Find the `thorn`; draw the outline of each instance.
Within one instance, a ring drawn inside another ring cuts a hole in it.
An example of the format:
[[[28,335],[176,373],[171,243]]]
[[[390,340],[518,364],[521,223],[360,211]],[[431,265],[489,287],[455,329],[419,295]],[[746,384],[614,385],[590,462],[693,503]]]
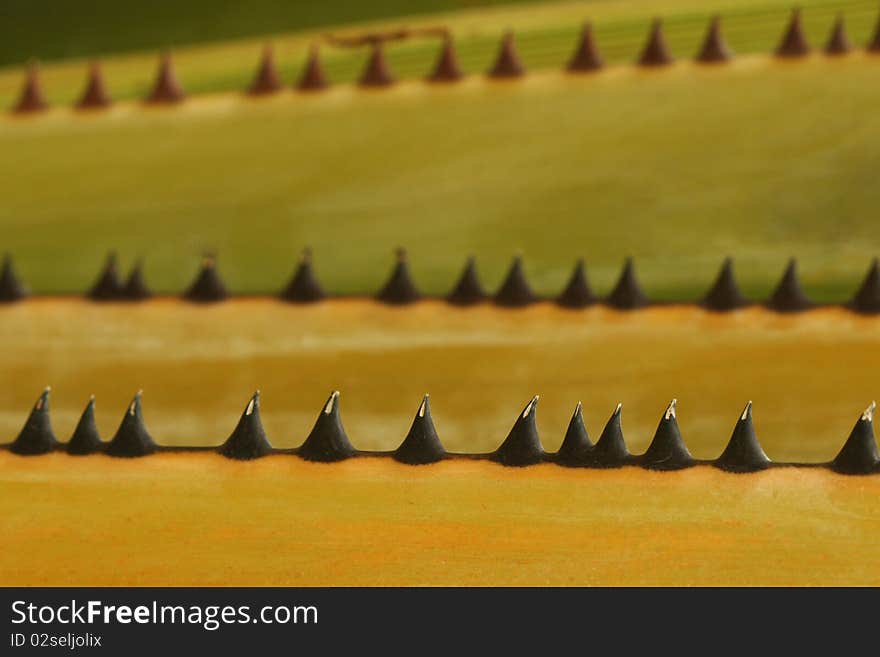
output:
[[[146,99],[147,104],[172,104],[181,102],[185,99],[185,95],[177,78],[170,52],[163,52],[160,56],[159,70],[152,91]]]
[[[625,261],[624,267],[616,284],[615,287],[607,298],[606,303],[612,307],[623,310],[637,309],[648,304],[647,298],[641,287],[636,275],[633,260],[629,256]]]
[[[392,85],[395,81],[385,57],[383,44],[379,41],[373,44],[371,53],[368,60],[365,68],[359,80],[359,85],[363,87],[383,87]]]
[[[122,298],[129,301],[142,301],[150,298],[152,294],[146,284],[143,277],[143,266],[142,261],[138,260],[133,267],[122,289],[121,294]]]
[[[52,389],[47,386],[38,398],[22,429],[10,448],[13,453],[21,455],[37,455],[51,452],[57,447],[58,443],[51,426],[49,411],[49,396]]]
[[[571,417],[562,445],[556,455],[556,462],[562,465],[571,467],[588,466],[592,464],[591,452],[593,447],[583,421],[582,405],[579,400]]]
[[[838,56],[847,54],[851,52],[853,48],[846,32],[843,12],[840,12],[837,17],[825,47],[825,54],[833,56]]]
[[[813,304],[803,291],[798,277],[796,260],[791,258],[779,283],[767,303],[767,307],[778,312],[798,312],[809,309]]]
[[[776,50],[776,57],[789,58],[801,57],[809,54],[810,48],[804,32],[800,8],[795,8],[792,12],[790,20],[782,39]]]
[[[96,60],[90,64],[86,85],[82,94],[76,106],[79,110],[100,109],[108,107],[112,102],[107,91],[100,65]]]
[[[645,453],[639,459],[643,467],[655,470],[673,470],[685,468],[693,465],[694,461],[681,435],[676,415],[677,400],[673,399],[664,413],[649,447]]]
[[[673,63],[674,59],[667,44],[663,30],[662,19],[654,18],[647,41],[642,51],[638,61],[639,65],[645,67],[654,67],[665,66]]]
[[[298,91],[319,91],[328,87],[329,83],[324,72],[321,62],[319,48],[317,44],[313,44],[310,48],[309,53],[300,78],[297,84]]]
[[[447,297],[447,301],[454,305],[471,305],[483,302],[488,297],[479,279],[475,258],[471,256],[467,260],[461,275],[452,291]]]
[[[408,433],[404,440],[393,455],[396,461],[415,465],[433,463],[446,458],[446,453],[438,436],[430,412],[429,397],[426,393],[421,403]]]
[[[25,82],[17,102],[13,109],[13,113],[23,114],[43,111],[48,108],[48,103],[43,92],[40,76],[39,64],[35,59],[29,62],[27,69]]]
[[[504,280],[494,297],[494,304],[504,307],[522,307],[534,303],[537,299],[526,279],[521,256],[516,254],[513,260]]]
[[[539,437],[535,419],[536,415],[533,411],[539,398],[537,394],[526,406],[516,421],[503,443],[492,455],[492,460],[508,466],[525,466],[543,461],[545,454]]]
[[[876,53],[880,52],[880,19],[879,17],[872,37],[866,48],[869,53]]]
[[[86,84],[82,95],[76,106],[80,110],[92,109],[101,109],[109,106],[112,102],[107,91],[99,63],[96,61],[90,65]]]
[[[106,453],[112,456],[123,457],[138,457],[147,455],[155,452],[157,447],[145,426],[142,415],[141,406],[142,390],[139,390],[135,395],[126,412],[115,435],[107,446]]]
[[[733,55],[724,38],[721,31],[721,21],[720,16],[716,14],[711,19],[707,33],[700,51],[696,57],[697,61],[703,63],[721,63],[729,61]]]
[[[218,451],[223,455],[229,458],[239,460],[250,460],[264,456],[270,453],[272,449],[262,425],[259,410],[259,391],[256,391],[249,401],[244,412],[234,430]]]
[[[428,77],[428,81],[436,83],[440,83],[455,82],[461,79],[464,75],[459,65],[452,36],[448,34],[444,37],[442,47],[433,71]]]
[[[352,446],[346,434],[341,421],[338,402],[339,392],[335,390],[328,399],[311,432],[297,452],[304,459],[313,461],[328,462],[339,461],[356,455],[356,451]]]
[[[875,471],[880,463],[880,457],[873,430],[873,419],[876,406],[875,401],[871,403],[859,417],[852,430],[846,442],[831,464],[832,469],[842,474],[867,474]]]
[[[604,68],[604,62],[597,45],[594,37],[591,24],[588,22],[583,25],[578,45],[574,53],[567,66],[568,72],[593,72]]]
[[[184,294],[186,300],[197,303],[209,303],[223,301],[229,296],[227,290],[217,271],[214,256],[207,254],[203,256],[201,268],[193,282]]]
[[[123,285],[119,278],[118,271],[116,253],[111,251],[108,255],[105,264],[96,281],[87,294],[88,298],[94,301],[119,301],[123,296]]]
[[[715,467],[732,472],[752,472],[765,469],[772,463],[761,447],[754,428],[752,416],[752,402],[749,402],[740,416],[729,442],[721,456],[714,463]]]
[[[618,403],[614,411],[606,424],[600,437],[591,453],[591,466],[604,468],[613,467],[620,467],[630,462],[630,456],[624,439],[621,420],[622,404]]]
[[[288,285],[283,289],[279,298],[294,303],[313,303],[324,299],[326,295],[313,271],[312,263],[311,250],[307,248],[303,250],[300,263]]]
[[[569,308],[582,308],[596,303],[597,299],[592,290],[587,279],[584,263],[583,259],[578,259],[570,278],[565,288],[556,300],[558,305]]]
[[[71,437],[66,446],[66,450],[68,454],[77,455],[86,455],[100,451],[104,447],[97,429],[94,413],[95,398],[92,394],[85,408]]]
[[[503,79],[517,78],[525,75],[526,70],[520,58],[516,48],[513,32],[509,30],[503,35],[498,55],[492,68],[488,74],[490,78]]]
[[[377,296],[378,300],[389,305],[405,305],[419,300],[421,296],[412,279],[406,258],[406,251],[400,248],[395,251],[396,263],[389,278]]]
[[[849,304],[850,308],[860,313],[869,314],[873,314],[880,313],[880,263],[876,257],[872,263],[862,283]]]
[[[714,283],[702,301],[702,305],[709,310],[720,312],[726,312],[741,308],[749,303],[740,290],[735,278],[732,258],[728,257],[724,261]]]
[[[264,47],[255,77],[247,92],[251,95],[265,95],[278,92],[283,86],[282,82],[275,63],[274,48],[268,44]]]
[[[23,299],[28,296],[28,291],[19,278],[15,269],[12,258],[9,254],[5,254],[0,272],[0,303],[9,303]]]

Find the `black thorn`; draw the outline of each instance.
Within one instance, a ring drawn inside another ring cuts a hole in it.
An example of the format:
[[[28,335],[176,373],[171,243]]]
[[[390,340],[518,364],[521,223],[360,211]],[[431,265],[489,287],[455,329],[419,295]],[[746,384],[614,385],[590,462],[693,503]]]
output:
[[[467,261],[460,277],[454,288],[447,298],[448,302],[455,305],[471,305],[483,302],[488,297],[479,279],[475,258],[472,255]]]
[[[556,300],[557,304],[570,308],[580,308],[588,306],[597,302],[597,299],[590,286],[587,277],[583,259],[579,259],[565,288]]]
[[[654,18],[647,41],[640,55],[638,62],[639,66],[652,67],[663,66],[671,64],[674,60],[664,35],[662,21],[660,18]]]
[[[533,303],[537,300],[528,283],[525,275],[521,256],[516,255],[513,260],[504,280],[495,295],[493,300],[496,305],[507,307],[521,307]]]
[[[193,282],[184,295],[185,300],[200,303],[207,303],[223,301],[228,297],[228,292],[216,269],[216,263],[213,256],[204,256],[202,266]]]
[[[652,441],[646,452],[640,458],[641,465],[647,469],[660,470],[673,470],[685,468],[694,464],[694,460],[689,452],[681,435],[676,415],[676,407],[677,401],[673,399],[660,421]]]
[[[151,298],[152,294],[145,282],[143,274],[143,266],[141,261],[137,261],[130,272],[122,291],[122,295],[126,300],[137,301],[141,301]]]
[[[517,51],[512,31],[507,31],[503,36],[497,57],[488,75],[493,78],[515,78],[523,76],[526,71]]]
[[[825,53],[833,56],[844,55],[852,51],[853,48],[846,31],[843,13],[840,13],[837,18],[833,26],[825,47]]]
[[[66,449],[69,454],[76,455],[87,455],[101,450],[103,444],[96,425],[94,410],[95,403],[94,396],[92,396],[83,412],[71,438],[66,445]]]
[[[329,83],[324,72],[323,67],[321,63],[319,49],[317,45],[312,45],[309,51],[306,62],[303,68],[301,76],[296,86],[301,91],[319,91],[328,87]]]
[[[536,424],[536,407],[539,397],[535,396],[526,406],[520,414],[505,440],[501,445],[492,455],[492,460],[507,466],[524,466],[533,464],[543,461],[545,454],[541,444]]]
[[[871,38],[866,47],[866,50],[870,53],[876,53],[880,52],[880,18],[878,18],[873,34]]]
[[[395,460],[409,464],[427,464],[436,462],[443,459],[446,455],[445,449],[439,439],[431,415],[428,395],[425,395],[417,412],[407,436],[395,452],[393,456]]]
[[[578,45],[574,53],[567,66],[567,70],[571,72],[590,72],[599,70],[604,67],[604,62],[596,43],[590,23],[585,23],[583,27]]]
[[[384,54],[384,45],[380,42],[374,43],[366,65],[358,83],[359,85],[367,87],[380,87],[392,85],[395,80]]]
[[[127,409],[116,433],[108,445],[106,451],[108,455],[119,457],[139,457],[153,453],[157,447],[146,428],[143,419],[141,405],[141,392],[138,392],[135,396]]]
[[[850,302],[850,307],[854,310],[861,313],[880,313],[880,263],[876,257],[870,267],[858,290]]]
[[[11,255],[6,254],[3,261],[2,270],[0,270],[0,302],[13,302],[24,298],[28,296],[28,291],[17,275]]]
[[[98,301],[110,301],[122,299],[123,289],[123,285],[119,277],[116,254],[112,252],[108,254],[104,267],[98,278],[89,291],[87,295],[91,300]]]
[[[800,8],[795,8],[792,13],[789,23],[776,50],[777,57],[799,57],[807,55],[811,49],[806,38],[803,27]]]
[[[160,61],[156,79],[149,95],[144,101],[149,104],[166,104],[182,102],[185,98],[185,94],[178,80],[170,52],[163,52],[160,56]]]
[[[295,303],[310,303],[319,301],[325,298],[325,294],[313,271],[310,249],[305,249],[300,262],[292,278],[280,295],[281,299]]]
[[[729,61],[732,57],[732,53],[725,40],[722,34],[721,27],[720,16],[716,15],[712,17],[702,46],[696,58],[697,61],[703,63],[719,63]]]
[[[846,474],[866,474],[875,471],[880,463],[880,457],[873,430],[873,418],[876,406],[873,401],[868,408],[862,413],[852,430],[845,444],[832,463],[832,467],[835,471]]]
[[[232,459],[243,460],[250,460],[264,456],[271,452],[272,448],[267,438],[261,422],[259,407],[259,391],[257,391],[250,400],[233,432],[218,450],[220,454]]]
[[[252,95],[262,95],[274,93],[280,90],[283,86],[280,75],[276,66],[274,52],[274,48],[270,45],[266,45],[263,50],[254,79],[247,92]]]
[[[710,310],[723,312],[737,309],[747,305],[748,301],[741,292],[735,278],[732,258],[727,257],[724,261],[720,270],[711,288],[702,301],[702,305]]]
[[[752,417],[752,403],[749,401],[738,420],[729,442],[721,456],[714,463],[715,467],[732,472],[750,472],[762,470],[768,467],[771,462],[761,447],[754,428]]]
[[[621,420],[621,413],[622,407],[619,403],[605,426],[601,435],[591,453],[591,465],[595,467],[619,467],[627,464],[631,460],[623,435]]]
[[[26,113],[42,111],[49,107],[43,91],[40,75],[39,64],[35,59],[28,63],[25,82],[20,94],[19,99],[13,109],[14,113]]]
[[[46,387],[36,402],[20,433],[10,448],[12,452],[21,455],[38,455],[53,451],[59,443],[52,430],[49,413],[49,400],[50,388]]]
[[[333,392],[328,399],[308,437],[297,451],[298,455],[307,460],[313,461],[328,462],[340,461],[355,455],[356,451],[351,444],[343,427],[339,411],[338,392]]]
[[[464,75],[458,62],[453,40],[451,35],[446,35],[440,52],[434,68],[428,79],[430,82],[454,82],[460,80]]]
[[[77,109],[88,109],[103,108],[109,106],[112,102],[107,91],[100,65],[96,60],[90,65],[86,85],[82,94],[76,105]]]
[[[778,312],[799,312],[810,308],[813,304],[803,291],[798,277],[796,260],[792,258],[788,264],[781,280],[767,302],[767,307]]]
[[[396,254],[396,263],[389,278],[377,296],[378,300],[390,305],[402,305],[411,303],[419,300],[421,296],[413,281],[409,271],[405,249],[397,249]]]
[[[636,275],[632,258],[628,257],[625,262],[623,269],[617,282],[614,288],[606,300],[606,304],[615,308],[626,310],[639,308],[648,304],[647,298],[641,287]]]
[[[571,418],[562,444],[556,455],[557,463],[568,466],[582,466],[591,464],[591,454],[593,447],[584,424],[582,413],[582,405],[579,401]]]

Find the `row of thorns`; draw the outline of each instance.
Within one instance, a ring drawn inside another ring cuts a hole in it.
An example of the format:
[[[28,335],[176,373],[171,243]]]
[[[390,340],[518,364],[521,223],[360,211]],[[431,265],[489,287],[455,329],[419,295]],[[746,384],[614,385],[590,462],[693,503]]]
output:
[[[843,474],[868,474],[880,472],[880,457],[873,429],[874,402],[860,415],[844,445],[832,462],[820,464],[785,464],[771,461],[759,444],[752,418],[752,402],[748,403],[738,418],[731,437],[722,454],[716,460],[704,461],[694,459],[683,440],[677,419],[676,399],[672,400],[663,415],[647,451],[640,455],[630,454],[624,439],[621,422],[621,404],[617,405],[596,444],[591,441],[584,424],[581,402],[576,405],[559,452],[548,453],[543,450],[536,423],[537,395],[527,404],[503,442],[494,452],[482,454],[454,454],[446,451],[438,436],[431,414],[428,396],[423,397],[407,436],[396,450],[389,452],[364,452],[353,447],[342,424],[339,408],[339,392],[333,392],[323,407],[310,433],[299,448],[278,451],[271,446],[261,422],[259,391],[251,398],[233,432],[220,447],[162,447],[156,444],[146,429],[141,408],[141,392],[135,395],[111,441],[103,442],[96,428],[93,396],[89,401],[70,440],[62,445],[54,436],[49,417],[49,388],[38,399],[18,437],[8,447],[14,454],[37,455],[62,450],[75,455],[102,453],[118,457],[141,457],[160,451],[217,451],[230,459],[251,460],[275,453],[295,454],[308,461],[335,462],[358,456],[390,456],[401,462],[414,465],[434,463],[452,457],[491,460],[507,466],[526,466],[544,462],[552,462],[571,467],[611,468],[635,465],[654,470],[678,470],[706,463],[728,472],[755,472],[774,466],[828,467]]]
[[[512,308],[527,306],[540,300],[528,282],[521,256],[516,256],[498,290],[490,295],[481,283],[475,259],[470,257],[453,289],[445,298],[451,305],[468,306],[490,301],[499,306]],[[566,285],[554,302],[568,308],[582,308],[602,302],[611,307],[623,310],[637,309],[649,305],[650,301],[639,282],[632,258],[627,258],[617,282],[608,296],[602,299],[594,293],[587,277],[584,260],[578,260]],[[152,295],[144,280],[142,264],[137,262],[125,280],[120,276],[115,254],[111,253],[97,279],[86,295],[94,301],[113,302],[148,300]],[[720,312],[736,310],[751,305],[736,281],[732,258],[726,258],[712,286],[699,303],[707,309]],[[776,312],[800,312],[817,306],[804,291],[799,278],[796,260],[791,259],[775,289],[763,305]],[[388,278],[376,296],[378,301],[391,305],[408,305],[423,298],[411,275],[405,250],[398,248],[394,266]],[[278,295],[280,299],[293,303],[316,303],[328,297],[315,274],[310,252],[307,248],[291,279]],[[206,256],[197,275],[183,295],[184,299],[197,303],[221,302],[229,297],[229,292],[219,273],[214,256]],[[854,296],[845,305],[851,310],[865,314],[880,314],[880,261],[875,258]],[[11,257],[7,255],[0,270],[0,302],[13,302],[24,298],[29,294],[16,272]]]
[[[436,64],[427,79],[431,82],[449,83],[461,80],[465,75],[459,63],[451,33],[446,28],[428,28],[421,30],[399,30],[350,38],[327,37],[332,44],[342,46],[370,46],[371,52],[358,83],[364,87],[388,87],[396,81],[385,56],[384,43],[415,35],[440,36],[443,42]],[[150,104],[174,104],[184,100],[187,96],[175,72],[170,52],[161,55],[157,77],[145,101]],[[577,48],[565,68],[572,73],[595,72],[606,66],[588,22],[583,28]],[[496,79],[514,79],[526,75],[526,68],[517,50],[512,31],[503,34],[499,52],[487,75]],[[639,66],[655,68],[670,65],[675,59],[665,37],[662,20],[654,19],[646,42],[637,61]],[[774,54],[779,57],[791,59],[807,56],[812,50],[804,31],[800,9],[795,9]],[[28,64],[24,87],[12,111],[19,113],[39,112],[49,107],[41,82],[37,61]],[[256,96],[277,93],[286,87],[278,70],[272,47],[266,46],[254,79],[247,91]],[[705,39],[695,58],[699,62],[709,64],[723,63],[732,59],[733,53],[722,34],[720,17],[715,16],[711,20]],[[76,105],[79,109],[97,109],[107,107],[112,103],[99,63],[93,62],[90,67],[85,89]],[[303,70],[295,86],[299,91],[312,92],[328,89],[330,83],[322,65],[318,45],[312,45]],[[854,47],[847,34],[843,17],[839,14],[823,51],[830,56],[841,56],[853,51]],[[866,48],[867,52],[880,53],[880,21]]]

